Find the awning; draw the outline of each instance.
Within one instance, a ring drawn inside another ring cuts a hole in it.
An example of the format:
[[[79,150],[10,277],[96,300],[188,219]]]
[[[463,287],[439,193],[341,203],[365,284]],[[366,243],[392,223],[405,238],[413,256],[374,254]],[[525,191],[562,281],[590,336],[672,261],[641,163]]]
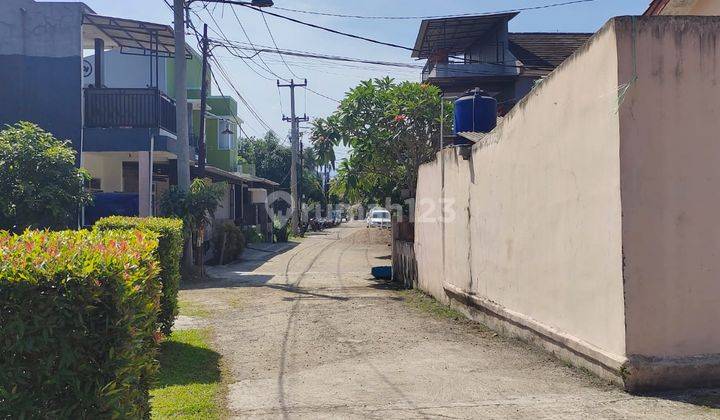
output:
[[[277,187],[279,184],[273,181],[263,178],[236,172],[229,172],[213,166],[207,165],[205,167],[205,171],[207,175],[235,184],[250,183],[256,183],[266,185],[272,187]],[[195,166],[191,167],[191,172],[194,177],[198,175],[198,170]]]
[[[450,54],[460,53],[494,29],[497,24],[508,21],[516,16],[517,12],[509,13],[451,18],[427,19],[422,21],[412,56],[414,58],[426,59],[436,51],[445,51]]]
[[[153,56],[157,50],[159,57],[173,57],[175,52],[174,37],[174,30],[168,25],[133,20],[93,14],[84,14],[83,19],[84,48],[90,49],[94,47],[94,39],[99,38],[104,40],[106,48],[119,48],[121,53]],[[187,47],[186,56],[191,59],[191,50]]]

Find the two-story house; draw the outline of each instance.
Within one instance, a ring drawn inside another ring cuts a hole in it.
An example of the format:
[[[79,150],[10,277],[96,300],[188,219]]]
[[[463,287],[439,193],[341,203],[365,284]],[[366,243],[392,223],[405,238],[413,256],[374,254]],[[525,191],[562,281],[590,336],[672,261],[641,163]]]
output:
[[[588,40],[592,33],[514,33],[508,31],[508,24],[518,13],[499,14],[422,20],[412,57],[427,60],[422,76],[422,82],[438,86],[446,97],[457,96],[477,87],[481,89],[498,100],[499,113],[503,115],[530,91],[538,80],[546,76]]]
[[[70,140],[78,155],[79,165],[88,169],[93,178],[89,187],[95,191],[95,205],[84,210],[84,222],[88,224],[105,215],[115,214],[147,216],[159,213],[158,197],[177,181],[177,146],[173,76],[174,34],[170,26],[100,15],[80,2],[42,2],[31,0],[3,0],[0,5],[0,65],[4,70],[0,74],[0,126],[23,120],[34,122],[57,137]],[[228,192],[215,218],[257,225],[258,217],[245,217],[245,200],[264,210],[264,202],[253,202],[253,188],[273,189],[277,184],[237,172],[237,134],[241,129],[235,101],[231,97],[210,96],[207,123],[207,177],[228,182]],[[189,48],[184,53],[188,59],[188,95],[194,113],[191,146],[197,147],[201,61],[196,52]],[[197,153],[191,152],[191,159],[197,160]]]
[[[169,184],[174,172],[170,168],[177,158],[175,103],[163,90],[159,62],[175,54],[172,29],[165,25],[99,15],[81,2],[41,2],[30,0],[4,0],[0,5],[0,63],[3,69],[0,75],[0,124],[13,124],[21,120],[31,121],[61,139],[69,139],[77,153],[79,165],[89,169],[94,178],[90,186],[93,190],[116,193],[113,197],[99,196],[97,202],[109,208],[111,213],[149,215],[153,213],[153,190]],[[144,73],[147,82],[140,85],[118,83],[110,87],[104,78],[107,63],[103,61],[105,49],[139,58],[139,66],[132,70]],[[84,84],[84,75],[91,75],[93,79]],[[85,57],[94,50],[94,57]]]

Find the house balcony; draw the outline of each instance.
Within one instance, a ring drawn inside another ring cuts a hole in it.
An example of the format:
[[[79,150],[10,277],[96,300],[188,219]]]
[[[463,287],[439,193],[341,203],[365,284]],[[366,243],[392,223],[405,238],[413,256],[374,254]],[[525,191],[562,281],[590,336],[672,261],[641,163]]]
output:
[[[469,64],[460,62],[438,63],[428,62],[422,72],[422,78],[423,82],[433,82],[433,80],[439,80],[461,78],[486,78],[488,79],[513,77],[519,75],[519,69],[511,65],[506,65],[502,63],[473,63]]]
[[[85,88],[84,93],[84,127],[83,150],[96,152],[111,151],[162,151],[175,154],[177,149],[176,132],[176,106],[174,101],[155,88]]]
[[[172,134],[176,134],[176,109],[175,102],[155,88],[85,88],[85,128],[153,128],[162,129]]]
[[[459,62],[441,63],[428,62],[422,72],[422,81],[439,87],[447,99],[461,95],[471,89],[478,88],[484,91],[491,96],[498,98],[503,98],[512,94],[519,72],[517,67],[500,63],[481,63],[467,64]]]

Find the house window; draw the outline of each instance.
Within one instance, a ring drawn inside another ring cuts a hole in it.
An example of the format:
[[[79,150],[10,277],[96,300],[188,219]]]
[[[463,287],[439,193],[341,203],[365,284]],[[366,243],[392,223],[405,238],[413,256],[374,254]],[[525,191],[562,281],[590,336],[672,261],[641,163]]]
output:
[[[218,137],[218,150],[230,150],[233,148],[234,132],[232,128],[232,124],[226,120],[219,120],[218,128],[219,132]]]
[[[101,191],[102,187],[101,186],[101,179],[99,178],[91,178],[86,184],[86,188],[87,188],[92,191]]]

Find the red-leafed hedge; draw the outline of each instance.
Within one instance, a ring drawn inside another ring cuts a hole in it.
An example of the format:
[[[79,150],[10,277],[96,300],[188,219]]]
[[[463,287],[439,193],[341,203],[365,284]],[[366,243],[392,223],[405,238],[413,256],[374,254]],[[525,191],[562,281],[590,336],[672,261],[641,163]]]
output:
[[[95,230],[138,230],[155,233],[158,237],[157,259],[160,265],[160,279],[162,286],[161,310],[158,318],[159,328],[166,336],[170,335],[174,321],[178,313],[178,292],[180,280],[180,266],[183,250],[183,223],[181,219],[151,217],[147,218],[112,216],[98,220],[94,226]]]
[[[157,369],[157,317],[160,307],[161,285],[158,279],[159,265],[154,256],[158,243],[156,234],[139,231],[68,232],[29,231],[21,235],[0,234],[0,404],[0,418],[143,418],[149,415],[149,388]]]

